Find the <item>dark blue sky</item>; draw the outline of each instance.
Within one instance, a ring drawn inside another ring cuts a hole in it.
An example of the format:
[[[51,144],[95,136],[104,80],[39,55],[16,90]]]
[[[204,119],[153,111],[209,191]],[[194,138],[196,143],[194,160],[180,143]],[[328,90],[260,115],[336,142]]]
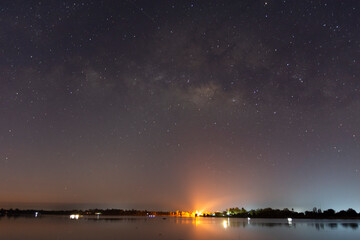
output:
[[[360,157],[360,30],[360,1],[144,1],[128,0],[124,1],[1,1],[0,9],[0,206],[27,207],[43,205],[54,208],[62,206],[105,207],[153,209],[203,209],[216,210],[236,206],[248,208],[265,207],[286,207],[304,210],[312,207],[342,209],[353,208],[359,211]]]

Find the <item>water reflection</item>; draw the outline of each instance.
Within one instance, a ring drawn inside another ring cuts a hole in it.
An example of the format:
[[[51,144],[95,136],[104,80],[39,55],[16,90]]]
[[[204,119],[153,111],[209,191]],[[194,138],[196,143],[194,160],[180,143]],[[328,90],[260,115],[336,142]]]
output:
[[[223,226],[226,230],[230,225],[230,220],[228,217],[227,220],[223,220]]]
[[[198,239],[202,240],[215,239],[226,239],[269,240],[294,239],[299,240],[306,239],[310,239],[332,240],[339,239],[339,236],[345,239],[358,239],[360,220],[312,220],[294,219],[290,222],[286,219],[263,219],[215,218],[205,218],[201,217],[193,218],[169,217],[157,217],[153,218],[143,217],[117,217],[109,216],[102,216],[89,217],[85,215],[77,220],[71,220],[68,216],[58,217],[43,216],[30,218],[10,218],[2,217],[1,220],[2,231],[0,231],[0,239],[7,239],[20,240],[24,239],[35,240],[48,240],[50,235],[57,239],[105,239],[117,239],[116,236],[122,236],[122,239],[155,239]]]
[[[350,227],[350,228],[354,229],[354,230],[358,228],[358,223],[342,223],[342,226],[346,228]]]
[[[105,221],[112,222],[110,221],[119,222],[138,221],[145,221],[145,222],[149,220],[148,218],[144,218],[128,217],[100,217],[96,216],[98,217],[83,218],[82,220],[89,221]]]
[[[158,217],[154,218],[140,217],[126,217],[96,216],[94,217],[88,217],[78,218],[78,221],[111,222],[133,222],[164,221],[169,221],[176,224],[191,224],[198,227],[206,228],[215,224],[220,224],[223,229],[234,228],[295,228],[299,225],[305,225],[309,228],[313,228],[319,231],[323,230],[330,229],[334,230],[339,228],[339,226],[346,229],[346,228],[355,230],[359,228],[359,220],[354,220],[354,222],[350,222],[349,220],[343,220],[347,222],[341,222],[341,220],[334,220],[334,223],[330,220],[301,220],[303,219],[289,221],[288,219],[256,219],[228,218],[208,218],[198,217],[194,218],[180,217]],[[29,216],[25,216],[22,218],[32,218]],[[20,217],[16,217],[15,219]]]
[[[253,226],[260,227],[267,227],[271,228],[276,227],[284,227],[288,228],[291,227],[295,227],[296,225],[297,224],[289,223],[275,223],[270,222],[266,223],[252,223],[249,225]]]
[[[327,228],[334,229],[338,228],[338,223],[308,223],[307,225],[311,227],[315,227],[318,230],[325,230]],[[341,223],[341,226],[345,228],[351,228],[355,230],[356,229],[360,226],[359,225],[358,223],[353,223],[349,222],[347,223]]]
[[[338,227],[338,224],[336,223],[329,223],[328,226],[329,228],[334,229]]]
[[[324,223],[309,223],[306,225],[313,227],[314,227],[318,230],[324,230],[325,228],[325,227]]]
[[[215,223],[220,225],[223,229],[234,228],[296,228],[299,226],[304,226],[315,229],[319,231],[329,229],[338,229],[339,227],[353,229],[355,230],[359,228],[360,220],[355,220],[352,223],[351,220],[343,220],[347,222],[343,222],[342,220],[301,220],[303,219],[288,221],[288,219],[254,219],[228,218],[203,218],[168,218],[178,224],[189,224],[191,223],[196,226],[205,228]]]
[[[338,222],[329,222],[329,220],[306,220],[290,221],[278,219],[254,219],[250,220],[246,219],[226,218],[228,219],[222,219],[221,225],[224,229],[233,228],[247,228],[251,227],[256,228],[295,228],[300,225],[305,225],[310,228],[313,228],[319,231],[329,229],[336,229],[340,226],[344,228],[350,228],[354,230],[359,229],[359,220],[354,220],[357,222],[341,222],[341,220],[334,220]],[[198,226],[209,219],[198,218],[192,222],[197,226]],[[177,223],[184,223],[182,219],[178,219]],[[216,219],[212,219],[213,222]]]

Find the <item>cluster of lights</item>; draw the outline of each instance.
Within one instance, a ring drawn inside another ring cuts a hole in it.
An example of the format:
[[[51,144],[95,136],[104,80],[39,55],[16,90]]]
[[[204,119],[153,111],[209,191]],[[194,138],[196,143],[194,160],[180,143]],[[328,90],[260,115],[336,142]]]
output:
[[[79,219],[80,215],[78,214],[72,214],[71,216],[70,214],[70,219]]]
[[[195,216],[203,216],[203,213],[198,211],[194,211],[196,212],[192,214]]]

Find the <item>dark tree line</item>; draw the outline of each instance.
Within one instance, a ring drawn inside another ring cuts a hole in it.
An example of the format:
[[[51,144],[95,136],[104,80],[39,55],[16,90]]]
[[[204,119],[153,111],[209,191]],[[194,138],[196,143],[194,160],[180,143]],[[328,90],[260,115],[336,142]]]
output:
[[[287,208],[281,210],[279,209],[266,208],[247,211],[245,208],[236,208],[227,209],[226,211],[205,214],[204,217],[229,217],[248,218],[246,217],[255,218],[300,218],[323,219],[360,219],[360,213],[357,213],[354,209],[342,210],[337,212],[331,208],[324,211],[320,209],[314,208],[310,211],[301,212],[297,212],[292,209],[291,210]],[[28,216],[35,216],[36,212],[38,216],[45,215],[69,215],[73,214],[88,215],[95,215],[99,213],[106,216],[138,216],[157,215],[166,216],[170,215],[170,212],[162,211],[133,210],[113,209],[100,209],[78,210],[62,210],[58,211],[40,210],[0,209],[0,217],[9,216],[7,217]]]
[[[38,210],[30,209],[32,210],[9,209],[0,209],[0,217],[6,216],[10,217],[25,216],[35,216],[36,212],[38,216],[43,215],[69,215],[73,214],[88,215],[94,215],[98,213],[102,215],[111,216],[136,216],[159,215],[170,215],[170,212],[160,211],[135,210],[133,209],[129,210],[117,209],[100,209],[78,210]]]
[[[255,218],[300,218],[323,219],[360,219],[360,213],[358,213],[353,209],[349,208],[348,210],[342,210],[338,212],[332,209],[330,209],[323,211],[314,207],[312,211],[298,212],[286,208],[282,210],[269,208],[259,209],[247,211],[243,208],[241,209],[237,208],[230,208],[225,211],[221,212],[217,212],[214,214],[208,214],[204,216],[209,217],[213,216],[220,217],[231,217],[248,218],[246,217]]]

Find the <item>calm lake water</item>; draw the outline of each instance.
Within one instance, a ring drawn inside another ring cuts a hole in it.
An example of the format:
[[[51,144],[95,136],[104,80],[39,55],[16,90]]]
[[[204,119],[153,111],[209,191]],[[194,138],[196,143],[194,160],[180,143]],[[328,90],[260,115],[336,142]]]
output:
[[[360,239],[360,221],[356,220],[300,220],[294,219],[291,224],[285,219],[251,219],[249,222],[247,219],[221,218],[186,218],[168,217],[164,218],[160,217],[151,218],[141,217],[116,217],[112,218],[100,217],[100,219],[92,218],[81,218],[77,220],[72,220],[65,216],[43,216],[36,218],[27,218],[23,217],[15,218],[10,218],[4,217],[0,218],[0,239],[13,240],[35,240],[64,239],[68,240],[89,239],[100,239],[104,240],[111,239],[139,239],[141,240],[146,239],[153,240],[157,239],[176,240],[201,239],[207,240],[212,239],[230,240],[235,239],[256,240],[307,239],[305,240],[324,239],[328,240],[335,239],[344,239],[342,240]]]

